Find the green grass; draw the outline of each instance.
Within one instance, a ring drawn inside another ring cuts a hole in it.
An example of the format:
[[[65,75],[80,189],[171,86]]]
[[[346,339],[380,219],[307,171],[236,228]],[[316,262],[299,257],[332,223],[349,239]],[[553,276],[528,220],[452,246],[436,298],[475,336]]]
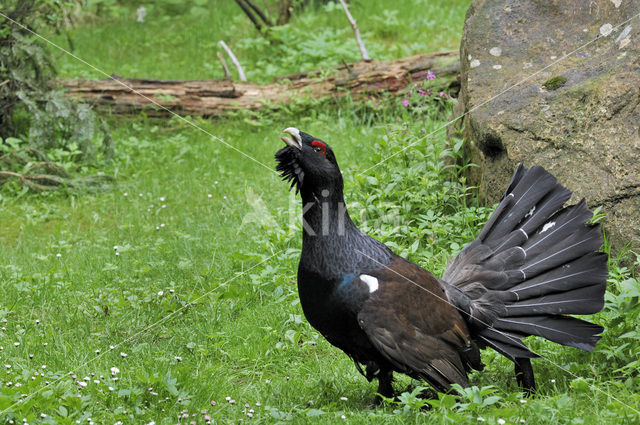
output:
[[[613,260],[606,310],[591,319],[607,327],[602,341],[592,354],[531,338],[530,347],[546,357],[533,361],[540,390],[536,397],[524,400],[514,380],[511,362],[487,349],[483,354],[486,370],[471,374],[472,388],[458,397],[448,395],[428,402],[435,406],[428,413],[420,409],[426,402],[406,392],[399,402],[369,410],[376,388],[359,375],[350,360],[310,328],[302,315],[294,283],[300,244],[299,202],[271,170],[281,128],[294,125],[329,142],[336,153],[345,176],[347,202],[360,226],[411,259],[440,275],[449,256],[474,237],[489,212],[471,197],[458,168],[445,168],[446,155],[459,156],[459,146],[447,151],[442,131],[424,141],[424,137],[445,122],[451,103],[429,102],[413,93],[411,108],[400,107],[400,98],[383,98],[379,108],[345,101],[319,103],[306,109],[209,121],[194,119],[199,126],[268,166],[263,167],[177,119],[109,119],[117,149],[113,162],[104,164],[104,171],[117,177],[118,186],[111,192],[26,195],[7,189],[0,194],[0,347],[1,366],[0,423],[91,423],[205,423],[206,414],[216,423],[478,423],[480,417],[488,423],[567,424],[638,423],[640,377],[637,372],[640,353],[640,285],[623,263]],[[182,44],[165,46],[149,34],[146,55],[111,57],[111,47],[97,48],[104,40],[136,45],[134,23],[116,21],[76,29],[77,54],[126,77],[135,65],[142,76],[169,78],[209,77],[201,72],[202,50]],[[408,2],[378,2],[378,10],[391,9],[398,3],[401,28],[413,28],[412,19],[422,13],[442,19],[455,10],[453,22],[461,23],[464,9],[427,2],[410,16]],[[170,24],[154,24],[164,40],[185,39],[212,25],[183,30],[195,18],[178,14]],[[382,40],[425,40],[418,32],[402,31],[378,36]],[[416,145],[365,175],[359,173],[410,143]],[[80,67],[64,56],[58,66],[70,76]],[[399,376],[395,388],[401,392],[421,384]],[[337,26],[330,14],[298,18]],[[300,53],[299,64],[318,60]],[[381,34],[385,26],[377,23],[369,31]],[[367,3],[354,1],[354,14]],[[449,47],[446,36],[435,45]],[[229,40],[240,44],[240,34]]]
[[[276,30],[273,44],[261,36],[233,0],[214,1],[209,13],[202,15],[168,15],[152,8],[144,23],[136,23],[133,12],[102,25],[81,25],[73,31],[75,52],[88,62],[109,74],[113,73],[126,77],[181,79],[222,78],[224,74],[216,56],[216,51],[222,51],[218,44],[219,40],[225,40],[241,62],[249,79],[254,81],[268,82],[275,76],[298,72],[361,59],[352,32],[340,5],[330,3],[328,7],[310,7],[306,13],[295,15],[289,24]],[[366,45],[374,59],[389,59],[442,50],[457,50],[465,12],[471,0],[453,0],[442,6],[433,1],[400,0],[393,2],[383,0],[361,1],[352,2],[351,11],[358,21]],[[105,78],[100,74],[62,52],[55,52],[58,70],[61,76],[68,77]],[[68,49],[65,36],[56,36],[53,40]]]

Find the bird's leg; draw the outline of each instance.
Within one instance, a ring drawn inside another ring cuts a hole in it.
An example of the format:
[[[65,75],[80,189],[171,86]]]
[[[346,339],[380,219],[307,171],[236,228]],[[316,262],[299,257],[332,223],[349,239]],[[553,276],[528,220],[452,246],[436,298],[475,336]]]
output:
[[[378,387],[377,394],[374,400],[374,406],[379,406],[383,401],[382,397],[389,398],[393,397],[394,393],[392,385],[393,377],[393,372],[390,370],[381,370],[377,376],[379,383]]]
[[[535,393],[536,387],[533,369],[529,358],[514,358],[514,365],[516,380],[523,390],[525,394],[529,396]]]

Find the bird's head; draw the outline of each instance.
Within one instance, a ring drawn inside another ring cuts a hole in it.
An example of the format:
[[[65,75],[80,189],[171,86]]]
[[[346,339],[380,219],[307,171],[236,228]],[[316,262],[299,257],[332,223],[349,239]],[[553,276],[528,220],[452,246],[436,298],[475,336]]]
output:
[[[276,170],[281,172],[282,180],[291,181],[291,188],[296,187],[303,195],[325,189],[336,189],[336,193],[342,193],[342,176],[335,155],[327,143],[293,127],[289,127],[282,132],[292,137],[282,136],[281,139],[287,146],[279,150],[275,155],[277,162]]]

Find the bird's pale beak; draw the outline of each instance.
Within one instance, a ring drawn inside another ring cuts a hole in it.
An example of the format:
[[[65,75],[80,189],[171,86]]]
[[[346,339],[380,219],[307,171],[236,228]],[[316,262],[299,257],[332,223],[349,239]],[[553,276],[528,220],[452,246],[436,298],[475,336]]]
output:
[[[286,133],[292,136],[292,139],[284,136],[281,137],[281,140],[285,142],[289,146],[294,147],[300,150],[302,150],[300,131],[297,128],[291,127],[284,129],[282,133]]]

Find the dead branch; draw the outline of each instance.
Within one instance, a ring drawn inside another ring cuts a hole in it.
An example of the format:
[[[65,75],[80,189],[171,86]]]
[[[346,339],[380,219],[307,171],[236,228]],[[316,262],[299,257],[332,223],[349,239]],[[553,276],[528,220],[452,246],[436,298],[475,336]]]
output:
[[[244,71],[238,60],[234,54],[231,50],[223,40],[220,40],[219,43],[230,57],[238,72],[240,80],[243,82],[247,81]]]
[[[263,32],[263,26],[254,15],[252,12],[250,7],[242,0],[235,0],[236,2],[253,23],[257,30],[261,33]]]
[[[262,19],[265,24],[269,27],[273,26],[273,25],[270,19],[263,13],[261,9],[260,9],[250,0],[244,0],[255,12]]]
[[[61,185],[66,185],[73,187],[70,183],[63,180],[55,176],[43,175],[37,175],[29,176],[19,173],[8,171],[0,171],[0,187],[12,178],[17,178],[20,182],[21,187],[26,186],[36,191],[54,190]]]
[[[231,79],[231,74],[224,58],[220,52],[217,52],[217,56],[219,60],[220,61],[225,74],[225,78],[230,79]]]
[[[351,14],[345,1],[346,0],[339,0],[351,25],[355,35],[357,43],[359,47],[362,57],[363,61],[371,61],[371,58],[370,58],[362,40],[357,24],[355,20]]]
[[[71,177],[65,168],[57,164],[51,162],[41,161],[30,166],[24,173],[26,175],[33,175],[37,172],[38,174],[42,174],[59,176],[65,178],[69,178]]]
[[[460,70],[459,53],[452,51],[417,56],[391,61],[356,62],[337,66],[329,70],[318,70],[283,76],[266,85],[233,82],[227,79],[209,80],[177,81],[142,79],[127,79],[122,81],[145,96],[153,98],[161,105],[181,115],[218,116],[238,110],[257,110],[261,108],[277,108],[281,105],[307,98],[326,98],[350,95],[355,99],[369,98],[387,92],[394,93],[416,82],[421,82],[423,88],[438,92],[443,89],[456,97],[459,86],[458,75]],[[147,115],[164,116],[169,112],[153,106],[148,101],[112,79],[92,80],[67,79],[60,81],[70,96],[77,97],[84,101],[107,109],[116,114],[130,114],[145,110]],[[436,80],[427,80],[429,70],[436,74]]]

